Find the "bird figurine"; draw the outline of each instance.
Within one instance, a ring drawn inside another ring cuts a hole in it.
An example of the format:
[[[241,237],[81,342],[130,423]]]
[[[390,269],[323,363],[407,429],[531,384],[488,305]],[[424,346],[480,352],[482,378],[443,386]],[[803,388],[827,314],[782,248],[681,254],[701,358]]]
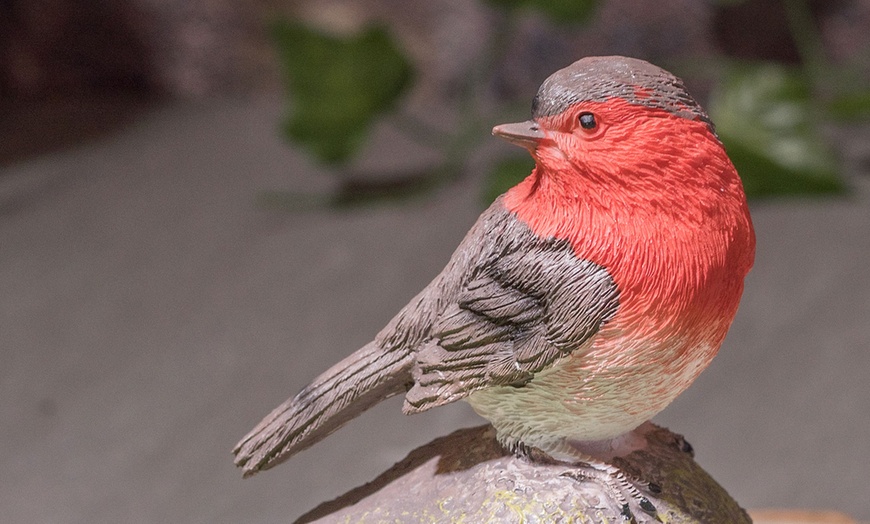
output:
[[[492,203],[466,235],[443,270],[367,344],[332,367],[262,420],[234,449],[235,461],[246,477],[272,467],[317,442],[376,403],[404,393],[403,413],[413,414],[463,399],[495,428],[499,442],[510,451],[535,450],[557,461],[582,461],[603,444],[615,443],[665,408],[698,377],[718,351],[734,317],[755,252],[754,232],[741,181],[715,132],[714,124],[676,76],[638,58],[585,57],[545,79],[533,100],[531,121],[495,126],[493,134],[528,150],[536,162],[531,174]]]

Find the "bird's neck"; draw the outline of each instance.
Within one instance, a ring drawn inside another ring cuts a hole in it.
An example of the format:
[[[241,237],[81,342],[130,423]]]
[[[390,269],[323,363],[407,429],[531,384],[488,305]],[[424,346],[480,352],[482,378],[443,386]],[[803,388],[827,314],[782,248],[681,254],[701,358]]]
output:
[[[647,244],[650,239],[659,237],[664,231],[673,235],[690,231],[691,213],[678,211],[676,203],[666,201],[671,195],[658,195],[628,191],[611,180],[596,180],[594,175],[586,174],[579,177],[574,166],[567,165],[562,169],[545,168],[538,165],[529,177],[507,192],[504,199],[505,207],[528,225],[539,236],[569,240],[577,251],[577,255],[607,267],[612,267],[611,254],[618,253],[622,257],[632,244]]]
[[[570,173],[541,172],[540,166],[528,178],[505,195],[503,204],[539,236],[569,240],[579,258],[591,261],[608,269],[620,287],[622,305],[632,308],[660,307],[663,315],[697,313],[703,317],[719,314],[717,301],[729,302],[735,310],[742,290],[742,282],[754,259],[754,236],[741,190],[733,201],[720,196],[697,194],[693,200],[681,201],[669,195],[639,195],[613,188],[603,188],[594,182],[573,186],[562,183]]]
[[[732,269],[742,277],[749,271],[754,257],[754,234],[739,177],[719,144],[694,142],[694,150],[705,148],[694,157],[686,155],[686,149],[676,150],[661,162],[633,166],[620,176],[609,173],[581,172],[582,168],[561,159],[549,159],[539,163],[530,176],[505,194],[504,206],[527,224],[538,236],[565,239],[572,243],[578,256],[611,269],[627,259],[639,258],[647,262],[669,258],[673,252],[687,251],[696,253],[686,259],[688,263],[704,264],[723,263],[732,265]],[[661,164],[667,166],[670,183],[662,182]],[[727,256],[720,253],[721,249],[731,249]]]

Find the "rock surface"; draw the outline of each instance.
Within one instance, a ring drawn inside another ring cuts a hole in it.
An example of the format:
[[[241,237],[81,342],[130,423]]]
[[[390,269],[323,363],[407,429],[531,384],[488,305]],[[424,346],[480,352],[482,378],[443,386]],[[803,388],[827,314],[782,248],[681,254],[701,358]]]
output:
[[[590,475],[590,469],[561,463],[534,461],[506,453],[495,440],[495,433],[491,425],[462,429],[419,448],[374,480],[316,508],[299,519],[296,523],[321,522],[351,522],[366,523],[389,522],[567,522],[606,523],[619,521],[685,523],[750,523],[749,515],[693,460],[693,452],[682,436],[647,423],[638,430],[646,440],[646,446],[612,462],[642,490],[629,495],[612,484],[614,477]]]

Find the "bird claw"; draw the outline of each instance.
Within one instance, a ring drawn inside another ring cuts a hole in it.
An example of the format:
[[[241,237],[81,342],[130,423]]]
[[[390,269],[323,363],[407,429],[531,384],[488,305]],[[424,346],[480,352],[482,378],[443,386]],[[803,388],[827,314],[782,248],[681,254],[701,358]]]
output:
[[[620,469],[604,461],[572,448],[570,458],[554,458],[553,455],[519,441],[503,443],[515,456],[543,464],[560,465],[570,465],[572,469],[565,471],[559,475],[581,482],[595,482],[604,487],[613,500],[620,505],[620,513],[624,521],[638,523],[632,509],[632,504],[655,522],[662,522],[657,509],[650,499],[641,492],[644,491],[653,496],[661,494],[663,489],[658,485],[635,477],[630,477]]]
[[[644,481],[640,479],[630,478],[621,470],[607,463],[595,461],[583,461],[575,464],[575,469],[563,472],[560,476],[574,479],[581,482],[588,481],[596,482],[605,488],[611,496],[621,507],[620,514],[625,522],[638,523],[632,508],[634,506],[657,522],[662,522],[656,507],[647,496],[643,495],[642,490],[654,495],[661,493],[661,487],[655,484]]]

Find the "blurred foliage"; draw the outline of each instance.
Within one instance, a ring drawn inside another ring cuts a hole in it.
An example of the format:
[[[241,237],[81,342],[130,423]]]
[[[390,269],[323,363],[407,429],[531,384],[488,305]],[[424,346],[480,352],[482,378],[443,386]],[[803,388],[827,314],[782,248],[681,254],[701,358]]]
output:
[[[348,206],[417,195],[464,175],[469,155],[484,140],[489,139],[488,126],[497,122],[491,111],[484,113],[478,100],[492,97],[491,74],[497,70],[516,28],[516,18],[532,10],[559,24],[581,24],[594,16],[601,0],[484,0],[500,13],[483,57],[471,63],[455,104],[460,121],[448,131],[432,128],[402,111],[400,100],[410,87],[415,70],[410,60],[384,27],[371,27],[354,35],[332,36],[297,22],[276,23],[273,34],[283,63],[291,110],[283,128],[289,140],[303,145],[320,161],[331,166],[341,180],[334,196],[315,201],[335,206]],[[843,192],[838,158],[824,131],[831,123],[870,118],[870,90],[859,82],[841,82],[850,72],[832,69],[827,60],[806,0],[785,0],[790,30],[801,55],[800,67],[774,63],[735,63],[723,57],[712,60],[714,89],[708,107],[720,136],[752,197]],[[426,172],[398,173],[388,180],[353,172],[348,168],[374,121],[386,117],[410,137],[440,149],[444,161]],[[486,203],[527,175],[534,164],[529,157],[513,155],[494,164],[485,182],[482,195]],[[272,201],[295,201],[296,197],[285,198],[273,192]],[[717,0],[723,4],[736,4],[752,0]]]
[[[760,64],[733,64],[727,68],[724,78],[714,90],[708,105],[709,113],[732,161],[743,178],[747,194],[755,196],[839,192],[845,189],[837,174],[837,160],[829,144],[824,140],[820,123],[825,121],[823,109],[815,104],[810,87],[800,71],[780,64],[764,63]]]
[[[583,23],[590,19],[601,2],[597,0],[486,0],[487,3],[500,9],[509,10],[527,9],[540,12],[546,16],[552,21],[560,24]]]
[[[522,156],[510,156],[499,161],[493,168],[488,178],[482,199],[487,203],[491,202],[497,197],[521,181],[528,176],[534,167],[534,162],[530,156],[526,155]]]
[[[413,72],[412,66],[384,28],[372,27],[358,35],[345,38],[330,36],[298,23],[280,22],[274,26],[273,33],[285,70],[286,81],[292,102],[292,108],[283,128],[289,138],[306,146],[320,159],[328,163],[346,162],[357,150],[375,118],[393,108],[409,85]]]
[[[842,94],[831,100],[828,106],[828,110],[834,119],[841,122],[852,122],[870,119],[870,88],[863,90],[856,90]]]

